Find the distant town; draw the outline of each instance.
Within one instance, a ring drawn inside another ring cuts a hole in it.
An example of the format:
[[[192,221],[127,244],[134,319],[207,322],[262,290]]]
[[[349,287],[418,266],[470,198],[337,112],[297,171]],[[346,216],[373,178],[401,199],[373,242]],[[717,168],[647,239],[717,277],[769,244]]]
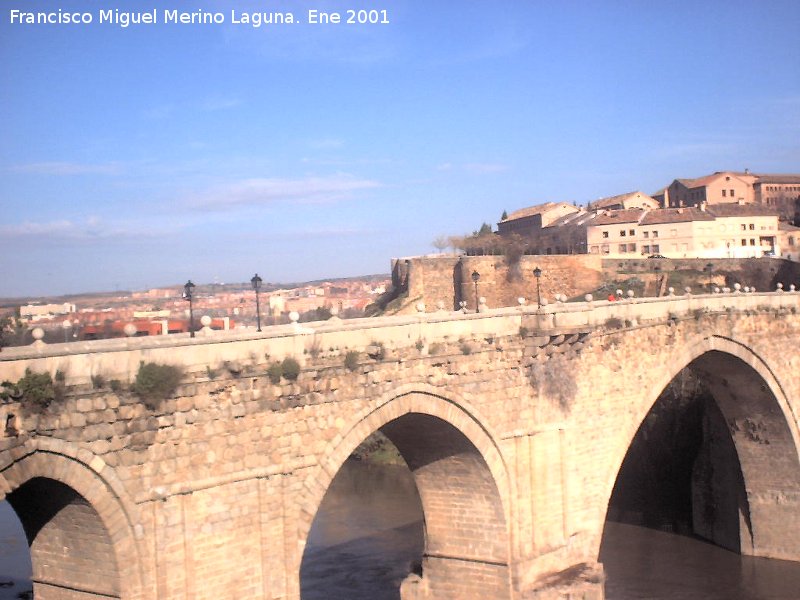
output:
[[[0,319],[5,323],[3,341],[4,346],[30,343],[31,328],[41,328],[45,333],[45,341],[51,343],[120,337],[157,335],[188,332],[190,328],[189,304],[184,284],[139,291],[112,292],[80,295],[36,301],[0,300]],[[256,328],[258,323],[265,326],[289,322],[291,313],[296,313],[299,321],[322,320],[335,316],[346,318],[365,316],[365,310],[387,291],[390,283],[390,275],[370,275],[360,277],[310,282],[285,286],[259,281],[259,315],[256,311],[256,290],[251,282],[232,284],[198,284],[191,289],[194,328],[199,329],[202,317],[210,317],[210,329]]]

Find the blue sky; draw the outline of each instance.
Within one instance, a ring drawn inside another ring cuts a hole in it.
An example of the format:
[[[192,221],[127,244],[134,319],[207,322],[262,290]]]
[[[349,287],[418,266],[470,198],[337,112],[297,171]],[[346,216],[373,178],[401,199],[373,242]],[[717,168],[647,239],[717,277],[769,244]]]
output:
[[[38,1],[8,0],[0,8],[0,296],[39,295],[153,287],[184,282],[246,282],[256,270],[266,281],[292,281],[388,272],[391,257],[430,253],[435,236],[467,233],[515,209],[548,201],[579,202],[639,189],[651,194],[677,177],[693,177],[724,169],[800,173],[800,1],[726,1],[722,2],[385,0],[381,3],[328,1]],[[222,12],[224,25],[158,24],[123,27],[99,23],[99,10],[137,11],[168,10]],[[387,10],[389,25],[305,24],[308,9],[344,12],[348,7]],[[23,25],[10,22],[10,11],[83,11],[94,16],[91,25]],[[300,24],[254,26],[231,23],[231,13],[262,11],[291,11]]]

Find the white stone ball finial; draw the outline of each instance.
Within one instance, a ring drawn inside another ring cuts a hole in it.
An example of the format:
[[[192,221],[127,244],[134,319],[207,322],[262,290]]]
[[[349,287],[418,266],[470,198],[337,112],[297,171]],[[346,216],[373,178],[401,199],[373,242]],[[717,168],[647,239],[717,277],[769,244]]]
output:
[[[124,326],[123,331],[127,337],[131,337],[135,336],[137,332],[137,328],[135,324],[131,323],[128,323]]]
[[[296,311],[291,311],[289,314],[289,318],[291,323],[293,324],[297,324],[299,320],[300,316],[298,312]]]
[[[44,330],[40,327],[37,327],[32,330],[32,336],[36,342],[45,343],[41,340],[43,340],[45,334]]]

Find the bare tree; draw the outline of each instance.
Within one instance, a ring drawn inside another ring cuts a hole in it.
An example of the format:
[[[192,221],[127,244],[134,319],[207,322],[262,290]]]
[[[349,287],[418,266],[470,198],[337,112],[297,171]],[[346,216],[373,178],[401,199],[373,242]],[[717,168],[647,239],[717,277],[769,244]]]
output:
[[[448,237],[443,235],[438,235],[432,242],[433,247],[437,249],[440,253],[450,245],[450,241]]]

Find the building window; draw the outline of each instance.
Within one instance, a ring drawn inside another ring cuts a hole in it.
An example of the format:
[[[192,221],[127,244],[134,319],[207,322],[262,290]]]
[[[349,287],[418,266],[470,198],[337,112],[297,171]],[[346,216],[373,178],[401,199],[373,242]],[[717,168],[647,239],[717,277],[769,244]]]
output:
[[[610,254],[610,248],[608,244],[604,244],[601,246],[601,250],[602,254],[606,255]]]
[[[745,239],[741,239],[741,246],[746,246],[747,244],[747,240]]]
[[[619,244],[619,245],[618,249],[619,253],[626,253],[627,251],[627,244]]]
[[[732,189],[730,189],[730,197],[734,197],[734,190]]]
[[[635,231],[636,230],[633,229],[629,230],[629,235],[632,237],[636,236],[635,235]]]
[[[795,239],[793,236],[789,236],[788,239],[788,245],[790,246],[794,246],[795,244]]]
[[[636,244],[634,243],[630,243],[632,244],[628,244],[628,250],[631,254],[632,253],[636,252]]]
[[[645,254],[650,254],[651,250],[650,249],[650,245],[643,245],[642,248],[642,253]]]
[[[751,223],[750,225],[749,223],[749,229],[751,230],[755,230],[755,224]]]
[[[746,231],[747,227],[746,228],[746,224],[741,224],[740,228],[741,228],[742,231]]]
[[[755,239],[751,238],[750,241],[750,246],[755,246]]]
[[[658,231],[653,231],[652,233],[652,237],[654,238],[658,238],[659,236]]]
[[[726,190],[724,189],[722,189],[722,197],[726,197]]]
[[[652,247],[652,252],[656,254],[660,252],[660,245],[656,244],[655,243]]]
[[[625,237],[626,235],[626,230],[620,230],[620,237]]]
[[[594,245],[590,246],[590,253],[593,254],[598,254],[599,250],[598,246],[597,245]]]
[[[609,232],[607,231],[602,231],[602,238],[608,238],[609,236]]]
[[[643,237],[646,239],[649,238],[649,233],[648,231],[644,231],[643,233]]]

